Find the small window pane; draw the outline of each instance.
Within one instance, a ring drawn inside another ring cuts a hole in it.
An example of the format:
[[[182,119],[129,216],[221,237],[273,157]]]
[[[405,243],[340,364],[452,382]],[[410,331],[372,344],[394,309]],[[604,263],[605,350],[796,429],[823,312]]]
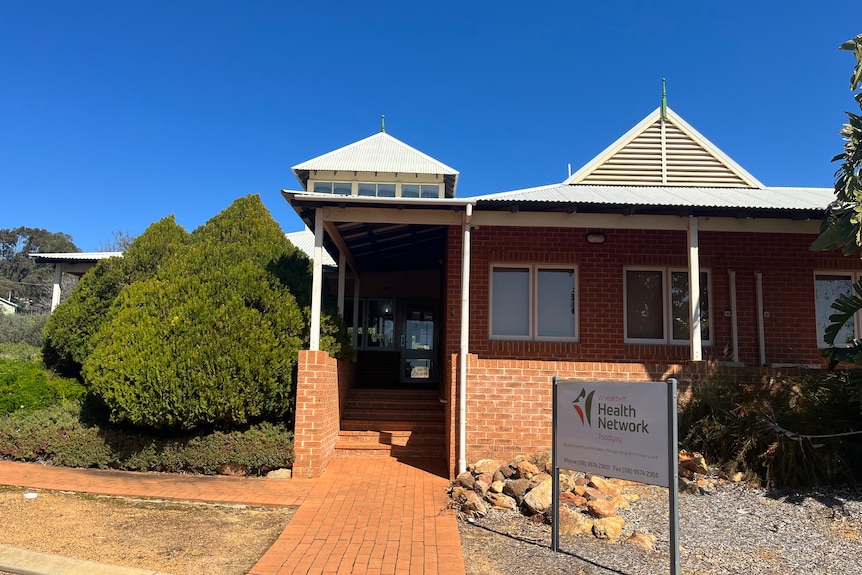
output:
[[[674,340],[690,340],[690,308],[688,272],[671,272],[671,288],[672,336]],[[707,272],[700,272],[701,340],[710,341],[709,303],[708,292],[708,279]]]
[[[358,183],[358,195],[361,196],[372,196],[370,197],[376,196],[376,185],[369,183]]]
[[[574,270],[562,270],[538,269],[537,302],[537,335],[541,337],[575,338],[575,295]]]
[[[438,185],[421,185],[421,198],[438,198],[440,197]]]
[[[497,336],[520,337],[530,337],[529,323],[529,269],[523,268],[495,268],[492,274],[492,335]]]
[[[367,348],[394,348],[394,302],[391,300],[369,300],[368,305]]]
[[[404,197],[418,198],[420,191],[420,186],[415,184],[402,184],[402,191],[401,196]]]
[[[396,192],[396,188],[395,184],[378,184],[377,189],[377,193],[378,197],[395,197]]]
[[[314,182],[314,186],[313,191],[316,193],[323,193],[332,194],[332,182]]]
[[[826,328],[832,323],[829,318],[835,311],[831,306],[840,295],[853,296],[851,277],[846,275],[830,275],[823,274],[815,276],[815,307],[816,313],[818,346],[827,347],[825,340]],[[835,338],[834,345],[841,346],[853,340],[855,332],[855,318],[851,317],[849,321],[845,323]]]
[[[337,195],[351,195],[352,191],[352,184],[349,182],[337,182],[333,184],[333,193]]]
[[[634,339],[651,339],[658,340],[664,338],[663,321],[663,275],[661,271],[626,270],[626,315],[627,337]]]

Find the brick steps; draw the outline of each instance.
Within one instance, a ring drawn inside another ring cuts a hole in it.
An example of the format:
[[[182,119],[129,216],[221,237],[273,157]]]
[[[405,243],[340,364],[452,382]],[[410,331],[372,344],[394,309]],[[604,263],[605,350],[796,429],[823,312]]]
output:
[[[342,418],[335,456],[340,457],[363,455],[374,456],[386,455],[396,457],[441,457],[445,455],[444,406],[439,402],[436,391],[392,389],[353,389],[349,392]]]

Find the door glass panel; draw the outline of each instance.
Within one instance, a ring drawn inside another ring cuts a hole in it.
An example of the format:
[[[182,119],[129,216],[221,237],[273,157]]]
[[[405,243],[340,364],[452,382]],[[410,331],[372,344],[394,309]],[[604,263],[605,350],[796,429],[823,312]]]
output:
[[[394,349],[394,302],[391,300],[369,300],[368,305],[367,345],[369,348],[384,349]]]
[[[411,310],[408,318],[406,322],[405,339],[405,349],[414,350],[432,350],[434,347],[434,321],[432,312],[425,310]]]

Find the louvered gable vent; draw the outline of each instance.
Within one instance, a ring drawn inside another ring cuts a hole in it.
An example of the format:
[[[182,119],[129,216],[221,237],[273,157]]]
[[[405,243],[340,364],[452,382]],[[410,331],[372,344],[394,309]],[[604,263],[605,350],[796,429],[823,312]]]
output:
[[[759,182],[669,109],[666,120],[661,119],[661,110],[657,109],[640,123],[566,181],[570,184],[645,186],[722,187],[764,188]]]

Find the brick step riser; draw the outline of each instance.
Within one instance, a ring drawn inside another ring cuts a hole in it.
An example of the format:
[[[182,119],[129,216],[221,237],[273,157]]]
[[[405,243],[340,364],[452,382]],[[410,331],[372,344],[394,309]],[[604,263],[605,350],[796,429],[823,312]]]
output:
[[[444,411],[444,405],[437,401],[404,401],[397,399],[388,400],[366,399],[357,399],[351,397],[347,399],[346,406],[347,409],[394,409],[424,411]]]
[[[338,437],[338,442],[336,445],[342,444],[373,445],[390,445],[412,447],[417,446],[442,446],[444,442],[444,437],[440,434],[402,434],[385,437],[386,433],[368,432],[341,432]]]
[[[444,412],[418,412],[406,410],[354,410],[346,409],[341,416],[343,420],[391,421],[408,421],[443,422],[445,417]]]
[[[420,391],[414,390],[397,390],[375,389],[358,389],[354,388],[349,391],[350,397],[375,398],[385,397],[390,398],[398,398],[407,400],[414,399],[418,399],[439,400],[439,393],[435,390],[424,390]]]
[[[392,433],[401,432],[423,432],[440,433],[444,426],[442,421],[410,421],[396,420],[386,421],[362,419],[363,420],[342,420],[340,427],[341,431],[357,431],[388,432]]]

